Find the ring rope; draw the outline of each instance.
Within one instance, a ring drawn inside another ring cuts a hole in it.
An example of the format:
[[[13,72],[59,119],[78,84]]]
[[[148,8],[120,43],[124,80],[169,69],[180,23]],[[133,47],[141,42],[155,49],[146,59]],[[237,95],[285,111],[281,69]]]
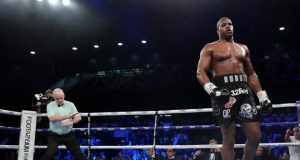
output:
[[[92,116],[114,116],[131,115],[155,115],[155,111],[131,111],[129,112],[99,112],[89,114]],[[176,114],[193,113],[210,112],[212,112],[212,108],[201,108],[199,109],[186,109],[168,110],[162,110],[158,111],[158,114]],[[285,108],[296,107],[296,103],[286,103],[282,104],[273,104],[273,108]],[[260,108],[259,104],[257,107]]]
[[[125,112],[96,112],[90,113],[91,118],[92,117],[99,116],[114,116],[133,115],[155,115],[156,111],[129,111]],[[186,109],[168,110],[161,110],[157,111],[159,115],[162,114],[175,114],[192,113],[211,112],[212,112],[212,108],[202,108],[198,109]],[[285,103],[281,104],[273,104],[273,108],[285,108],[296,107],[296,103]],[[16,115],[21,116],[21,112],[12,111],[0,109],[0,113],[5,114],[12,115]],[[41,114],[36,114],[39,116],[47,116],[46,112]],[[81,113],[81,116],[88,116],[88,113]],[[259,104],[256,108],[260,108]]]
[[[10,127],[4,126],[0,126],[0,129],[15,130],[18,131],[20,130],[20,127]]]
[[[177,126],[157,126],[157,129],[161,129],[159,130],[166,129],[211,129],[220,128],[220,127],[213,124],[209,125],[195,125]],[[107,131],[124,130],[152,130],[156,128],[154,127],[94,127],[96,128],[91,128],[91,130],[102,131]],[[262,123],[259,125],[263,127],[280,126],[294,126],[298,124],[298,122],[272,122],[268,123]],[[87,130],[87,128],[74,128],[74,130],[81,130],[79,131]],[[236,123],[236,127],[241,127],[241,125],[237,124]]]
[[[12,111],[8,110],[0,109],[0,113],[2,114],[13,115],[21,116],[23,114],[20,112]]]
[[[213,145],[207,144],[204,144],[200,145],[156,145],[156,149],[166,149],[170,148],[177,149],[199,149],[218,148],[222,148],[222,144]],[[149,149],[153,147],[153,145],[137,145],[133,146],[91,146],[91,149]],[[280,143],[260,143],[259,146],[264,147],[268,147],[273,146],[271,147],[288,146],[300,146],[300,142],[284,142]],[[0,149],[17,149],[20,147],[17,145],[0,145]],[[234,144],[234,148],[244,148],[245,146],[245,144]],[[45,149],[48,147],[46,146],[35,146],[36,149]],[[66,147],[64,146],[60,146],[57,148],[62,149],[66,149]],[[80,148],[88,149],[88,146],[80,146]]]
[[[125,130],[151,130],[155,129],[155,127],[144,126],[138,127],[95,127],[91,128],[88,124],[88,128],[73,128],[73,130],[78,131],[92,130],[101,131],[106,131]],[[176,126],[157,126],[156,129],[162,130],[163,129],[213,129],[218,128],[220,127],[213,124],[209,124],[211,125],[194,125]],[[294,126],[298,124],[298,122],[272,122],[268,123],[260,123],[260,126],[264,127],[281,126]],[[20,130],[20,128],[14,127],[12,127],[0,126],[0,129],[15,130]],[[39,128],[41,129],[36,129],[36,131],[40,132],[44,131],[48,131],[48,128]],[[236,127],[242,127],[238,124],[236,124]]]

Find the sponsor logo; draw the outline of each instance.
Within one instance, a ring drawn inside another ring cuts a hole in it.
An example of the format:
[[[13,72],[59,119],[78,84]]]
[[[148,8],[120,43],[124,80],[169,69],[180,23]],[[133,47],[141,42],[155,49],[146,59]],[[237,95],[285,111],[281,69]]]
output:
[[[251,119],[253,118],[253,112],[252,114],[253,107],[249,104],[243,104],[240,109],[239,115],[244,118]]]
[[[234,97],[230,97],[228,102],[223,106],[226,108],[230,108],[235,104],[236,100]]]
[[[25,136],[24,151],[24,160],[27,160],[29,157],[29,149],[31,138],[31,131],[32,117],[28,116],[26,121],[25,132]]]
[[[249,93],[248,89],[238,88],[239,89],[231,90],[231,95],[234,96],[240,95],[243,94],[249,94]]]
[[[227,109],[223,110],[223,118],[226,119],[230,118],[231,117],[230,113],[230,109]]]

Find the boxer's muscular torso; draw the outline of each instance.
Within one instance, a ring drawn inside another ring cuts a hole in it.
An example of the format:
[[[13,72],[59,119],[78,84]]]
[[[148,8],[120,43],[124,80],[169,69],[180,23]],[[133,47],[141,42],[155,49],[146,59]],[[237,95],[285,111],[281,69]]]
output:
[[[215,76],[227,74],[237,74],[244,73],[244,67],[243,63],[246,61],[246,51],[243,45],[232,42],[221,41],[217,41],[207,45],[208,52],[210,57],[211,57],[211,64],[210,71],[211,69],[213,75]]]

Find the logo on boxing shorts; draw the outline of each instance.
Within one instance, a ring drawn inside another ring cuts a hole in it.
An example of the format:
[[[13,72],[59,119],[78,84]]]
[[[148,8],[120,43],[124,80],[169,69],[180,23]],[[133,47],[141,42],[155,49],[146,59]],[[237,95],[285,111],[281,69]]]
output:
[[[223,106],[226,108],[230,108],[235,104],[236,100],[234,97],[230,97],[228,102]]]
[[[219,115],[220,113],[220,107],[216,107],[218,106],[214,107],[213,108],[213,114],[215,115]]]
[[[249,104],[243,104],[240,109],[239,115],[244,118],[251,119],[253,118],[253,114],[257,114],[257,110]]]
[[[230,109],[226,109],[224,110],[223,111],[223,118],[226,119],[231,118],[230,111]]]
[[[231,90],[231,95],[234,96],[240,95],[243,94],[249,94],[249,93],[248,89],[238,88],[239,89]]]

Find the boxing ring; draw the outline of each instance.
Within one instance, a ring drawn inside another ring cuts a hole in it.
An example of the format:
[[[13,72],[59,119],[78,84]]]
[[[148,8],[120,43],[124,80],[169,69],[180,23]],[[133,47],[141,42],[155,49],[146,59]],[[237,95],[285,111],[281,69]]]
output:
[[[213,124],[203,125],[192,125],[170,126],[158,126],[158,119],[163,115],[189,114],[200,113],[207,113],[212,112],[212,108],[202,108],[200,109],[187,109],[169,110],[147,111],[114,112],[104,112],[82,113],[81,114],[82,117],[87,117],[87,128],[75,128],[72,130],[79,131],[85,131],[87,138],[87,145],[81,145],[80,147],[87,150],[87,157],[91,157],[91,150],[98,149],[104,150],[109,149],[151,149],[149,148],[158,149],[166,149],[170,148],[177,149],[201,149],[216,148],[220,148],[223,146],[220,144],[212,145],[208,144],[188,145],[161,145],[157,144],[157,130],[175,130],[184,129],[188,130],[201,129],[203,130],[208,129],[214,129],[219,127]],[[36,145],[34,144],[35,132],[46,132],[48,129],[36,129],[36,119],[38,116],[47,117],[46,113],[41,114],[37,114],[33,111],[25,111],[19,112],[7,110],[0,109],[0,114],[4,114],[8,116],[16,116],[21,117],[21,127],[1,126],[0,124],[0,130],[11,130],[20,131],[19,144],[15,145],[0,145],[0,150],[17,149],[19,155],[19,159],[24,159],[21,157],[27,156],[27,159],[33,159],[34,150],[39,149],[46,149],[48,146]],[[152,145],[128,145],[119,146],[100,145],[102,146],[91,145],[91,132],[112,131],[116,130],[147,131],[152,131]],[[154,126],[125,127],[91,127],[92,122],[90,118],[97,117],[115,117],[118,116],[153,116],[154,120]],[[270,122],[266,123],[262,122],[260,127],[269,127],[276,126],[285,127],[300,126],[300,100],[294,103],[273,104],[273,110],[280,108],[295,108],[296,106],[295,112],[297,109],[297,121],[289,122]],[[300,143],[287,143],[281,142],[279,143],[260,143],[260,147],[281,146],[300,146]],[[246,144],[235,144],[233,148],[243,148]],[[30,121],[25,119],[24,117],[29,116],[27,115],[31,115]],[[65,149],[65,146],[59,146],[59,149]],[[28,140],[29,134],[32,136],[30,140]],[[28,154],[21,152],[25,152],[26,149]],[[236,127],[240,127],[238,123]],[[258,109],[261,107],[257,105]],[[212,118],[212,115],[209,117]]]

